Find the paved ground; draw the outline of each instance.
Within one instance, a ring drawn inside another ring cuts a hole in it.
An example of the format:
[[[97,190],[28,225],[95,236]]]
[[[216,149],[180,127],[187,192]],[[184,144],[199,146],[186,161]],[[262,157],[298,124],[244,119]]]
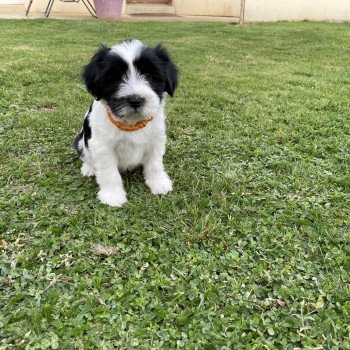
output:
[[[167,16],[141,15],[131,15],[133,16],[124,15],[121,20],[124,21],[178,21],[182,22],[207,21],[238,23],[239,23],[239,17],[226,17],[204,16],[181,16],[171,15]],[[7,19],[30,19],[45,18],[45,15],[42,13],[31,13],[27,16],[25,16],[25,13],[21,14],[0,13],[0,18]],[[91,15],[79,14],[71,14],[54,12],[50,14],[50,18],[63,19],[92,19]]]

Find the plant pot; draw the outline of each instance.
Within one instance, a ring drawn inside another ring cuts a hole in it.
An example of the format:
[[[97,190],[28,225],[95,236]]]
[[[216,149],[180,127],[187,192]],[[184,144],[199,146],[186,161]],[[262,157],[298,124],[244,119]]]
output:
[[[94,0],[94,3],[97,17],[101,19],[119,19],[121,18],[121,14],[123,2],[123,0]]]

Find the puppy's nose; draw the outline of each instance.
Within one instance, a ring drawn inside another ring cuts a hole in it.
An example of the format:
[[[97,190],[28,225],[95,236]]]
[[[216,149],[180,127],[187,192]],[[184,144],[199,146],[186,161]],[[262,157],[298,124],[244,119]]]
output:
[[[126,99],[129,105],[134,108],[137,108],[140,107],[144,102],[146,100],[138,95],[131,95],[126,98]]]

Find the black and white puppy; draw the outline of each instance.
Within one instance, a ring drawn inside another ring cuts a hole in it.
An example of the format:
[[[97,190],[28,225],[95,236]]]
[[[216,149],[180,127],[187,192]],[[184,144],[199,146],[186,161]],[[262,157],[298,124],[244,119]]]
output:
[[[95,98],[85,116],[82,130],[76,137],[74,143],[79,155],[83,162],[81,172],[83,176],[95,176],[99,187],[98,197],[102,203],[112,206],[122,206],[127,200],[120,172],[133,169],[139,166],[143,166],[145,181],[153,194],[165,194],[172,190],[172,183],[163,166],[163,156],[165,152],[166,132],[164,107],[166,94],[173,96],[178,80],[178,71],[165,49],[159,45],[153,48],[148,47],[138,40],[128,40],[111,47],[101,47],[92,58],[89,64],[83,69],[83,76],[87,89]]]

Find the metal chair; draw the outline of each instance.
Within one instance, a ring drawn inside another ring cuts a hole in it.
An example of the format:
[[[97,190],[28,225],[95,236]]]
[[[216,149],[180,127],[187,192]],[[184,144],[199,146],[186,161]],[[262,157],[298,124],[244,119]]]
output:
[[[86,8],[93,17],[97,18],[95,9],[91,3],[90,0],[81,0],[83,4],[84,4]],[[45,11],[45,16],[48,17],[49,17],[51,11],[55,0],[49,0]],[[29,12],[33,2],[33,0],[30,0],[28,6],[26,10],[26,16],[27,16]],[[80,0],[61,0],[59,1],[66,2],[72,2],[79,3]]]

